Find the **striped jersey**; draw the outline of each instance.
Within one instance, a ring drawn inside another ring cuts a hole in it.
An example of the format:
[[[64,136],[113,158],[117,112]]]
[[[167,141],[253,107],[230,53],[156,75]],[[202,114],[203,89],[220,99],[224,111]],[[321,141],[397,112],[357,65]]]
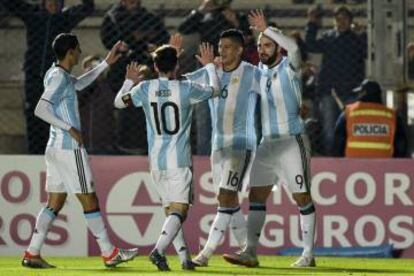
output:
[[[176,80],[169,80],[166,78],[159,78],[142,82],[131,90],[130,94],[134,106],[142,106],[146,116],[147,129],[148,149],[151,167],[152,170],[164,170],[191,166],[190,128],[192,119],[193,104],[209,99],[213,93],[213,87],[201,85],[187,80],[182,81]]]
[[[262,71],[266,74],[270,80],[265,91],[263,91],[261,99],[261,114],[262,134],[264,138],[276,138],[287,135],[296,135],[304,132],[304,125],[300,115],[300,108],[302,99],[301,88],[301,78],[299,69],[295,71],[289,62],[289,58],[283,57],[280,63],[272,68],[269,68],[265,65],[261,63],[259,65]]]
[[[220,87],[221,91],[220,96],[209,100],[209,104],[212,121],[212,149],[217,150],[230,147],[236,150],[255,150],[257,139],[255,125],[254,114],[258,96],[261,92],[261,83],[266,83],[263,79],[263,75],[259,68],[246,62],[242,62],[235,70],[228,72],[218,69],[217,73],[220,80]],[[202,83],[208,83],[209,79],[206,69],[202,68],[201,69],[185,75],[188,79]]]
[[[54,64],[50,68],[46,73],[44,79],[44,92],[40,98],[47,101],[51,104],[55,116],[75,128],[79,130],[81,129],[80,119],[78,107],[78,100],[75,85],[76,78],[62,68]],[[49,139],[47,146],[50,147],[69,150],[79,148],[77,141],[71,137],[68,131],[53,125],[50,125]]]

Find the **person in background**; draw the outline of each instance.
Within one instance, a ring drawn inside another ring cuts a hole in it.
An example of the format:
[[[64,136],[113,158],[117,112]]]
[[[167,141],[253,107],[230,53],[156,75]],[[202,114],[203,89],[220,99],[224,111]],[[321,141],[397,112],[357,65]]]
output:
[[[84,19],[92,13],[94,9],[94,0],[82,0],[80,4],[63,9],[64,5],[64,0],[42,0],[40,4],[30,4],[22,0],[0,0],[0,4],[8,12],[22,20],[26,28],[26,40],[27,48],[25,53],[23,69],[25,78],[24,83],[24,113],[26,121],[26,134],[29,154],[43,154],[48,137],[48,124],[34,117],[34,109],[43,91],[43,76],[52,64],[54,60],[54,56],[51,47],[53,39],[60,33],[69,32],[79,24]]]
[[[352,90],[358,94],[357,101],[348,105],[339,117],[336,124],[335,133],[337,156],[356,158],[381,158],[406,157],[407,145],[406,131],[401,117],[392,109],[385,106],[382,101],[382,93],[380,85],[377,82],[369,80],[364,80],[359,87]]]
[[[306,27],[306,31],[305,42],[309,53],[322,53],[322,61],[317,83],[317,91],[319,106],[319,114],[323,127],[323,142],[325,155],[333,155],[334,133],[335,123],[341,110],[333,96],[337,97],[345,104],[355,99],[352,89],[358,85],[364,79],[365,73],[365,60],[367,52],[367,37],[365,32],[359,32],[351,26],[358,26],[353,21],[353,13],[345,6],[340,6],[335,11],[335,27],[325,33],[319,38],[317,38],[318,31],[321,27],[322,12],[320,8],[311,9],[308,14],[309,20]]]
[[[105,71],[89,86],[79,94],[79,108],[83,138],[87,151],[92,154],[112,154],[116,153],[116,149],[114,145],[116,124],[115,126],[115,116],[113,105],[113,99],[115,95],[112,90],[107,77],[107,71]],[[83,72],[86,73],[93,69],[103,61],[99,56],[92,55],[83,59],[82,64]]]
[[[168,42],[169,35],[163,23],[162,18],[150,12],[142,6],[140,0],[120,0],[106,12],[100,31],[101,40],[105,48],[109,49],[119,40],[125,41],[128,45],[130,50],[116,65],[111,68],[108,74],[108,79],[115,94],[122,86],[127,65],[133,62],[137,62],[142,65],[146,65],[152,69],[152,60],[150,54],[157,46]],[[147,154],[147,142],[144,135],[142,135],[142,131],[146,132],[145,116],[142,108],[135,108],[129,107],[125,109],[118,111],[117,128],[117,147],[122,153],[131,154]],[[131,128],[130,119],[135,121],[134,128]]]

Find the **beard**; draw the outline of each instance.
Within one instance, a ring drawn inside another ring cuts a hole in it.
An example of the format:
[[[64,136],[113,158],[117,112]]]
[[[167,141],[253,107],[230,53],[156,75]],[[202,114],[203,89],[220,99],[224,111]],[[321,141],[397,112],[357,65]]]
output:
[[[266,65],[268,66],[273,64],[276,60],[278,56],[278,54],[276,50],[271,56],[266,55],[268,54],[263,54],[259,56],[261,62]]]

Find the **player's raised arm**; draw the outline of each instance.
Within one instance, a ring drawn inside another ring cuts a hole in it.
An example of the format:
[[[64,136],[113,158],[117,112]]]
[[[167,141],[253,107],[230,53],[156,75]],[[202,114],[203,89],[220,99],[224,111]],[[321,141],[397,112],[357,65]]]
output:
[[[82,90],[88,86],[104,71],[111,65],[117,62],[124,52],[128,51],[128,47],[123,41],[118,41],[112,48],[108,53],[104,61],[101,62],[98,66],[77,78],[75,84],[75,88],[78,92]]]
[[[273,28],[267,26],[266,19],[263,13],[263,11],[259,10],[254,10],[256,11],[251,11],[248,17],[251,27],[257,31],[261,32],[268,37],[273,40],[281,47],[285,49],[288,53],[288,57],[291,64],[295,69],[299,69],[301,64],[301,60],[300,51],[298,46],[294,39],[288,36],[283,34],[279,29]]]
[[[130,91],[133,87],[144,79],[144,74],[140,71],[141,65],[135,62],[131,62],[133,63],[128,64],[126,70],[125,80],[121,88],[118,92],[115,98],[114,102],[114,106],[117,108],[124,108],[130,105],[132,101]]]
[[[206,68],[209,80],[209,86],[211,86],[213,90],[213,97],[218,96],[220,92],[220,88],[219,81],[217,74],[216,69],[214,62],[215,58],[214,53],[214,49],[212,45],[208,43],[203,43],[199,45],[200,55],[196,55],[197,60]]]

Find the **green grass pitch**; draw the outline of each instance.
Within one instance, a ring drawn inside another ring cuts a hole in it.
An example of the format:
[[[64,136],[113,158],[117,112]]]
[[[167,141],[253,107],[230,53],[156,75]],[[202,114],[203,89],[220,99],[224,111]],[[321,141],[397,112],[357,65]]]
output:
[[[260,268],[247,268],[235,266],[227,263],[219,256],[215,256],[210,260],[209,267],[199,268],[195,272],[182,271],[177,256],[169,256],[168,259],[172,272],[158,272],[154,266],[150,263],[147,256],[139,256],[130,262],[119,265],[116,269],[106,269],[103,264],[100,258],[94,257],[46,257],[47,261],[59,268],[44,270],[37,270],[24,268],[20,264],[21,260],[20,257],[0,257],[0,276],[13,275],[102,275],[183,275],[263,275],[327,275],[331,276],[344,275],[350,275],[354,276],[365,275],[392,275],[397,276],[414,275],[414,259],[374,259],[352,258],[333,258],[321,257],[317,258],[317,268],[302,269],[290,268],[289,266],[295,259],[295,257],[268,256],[260,256]]]

